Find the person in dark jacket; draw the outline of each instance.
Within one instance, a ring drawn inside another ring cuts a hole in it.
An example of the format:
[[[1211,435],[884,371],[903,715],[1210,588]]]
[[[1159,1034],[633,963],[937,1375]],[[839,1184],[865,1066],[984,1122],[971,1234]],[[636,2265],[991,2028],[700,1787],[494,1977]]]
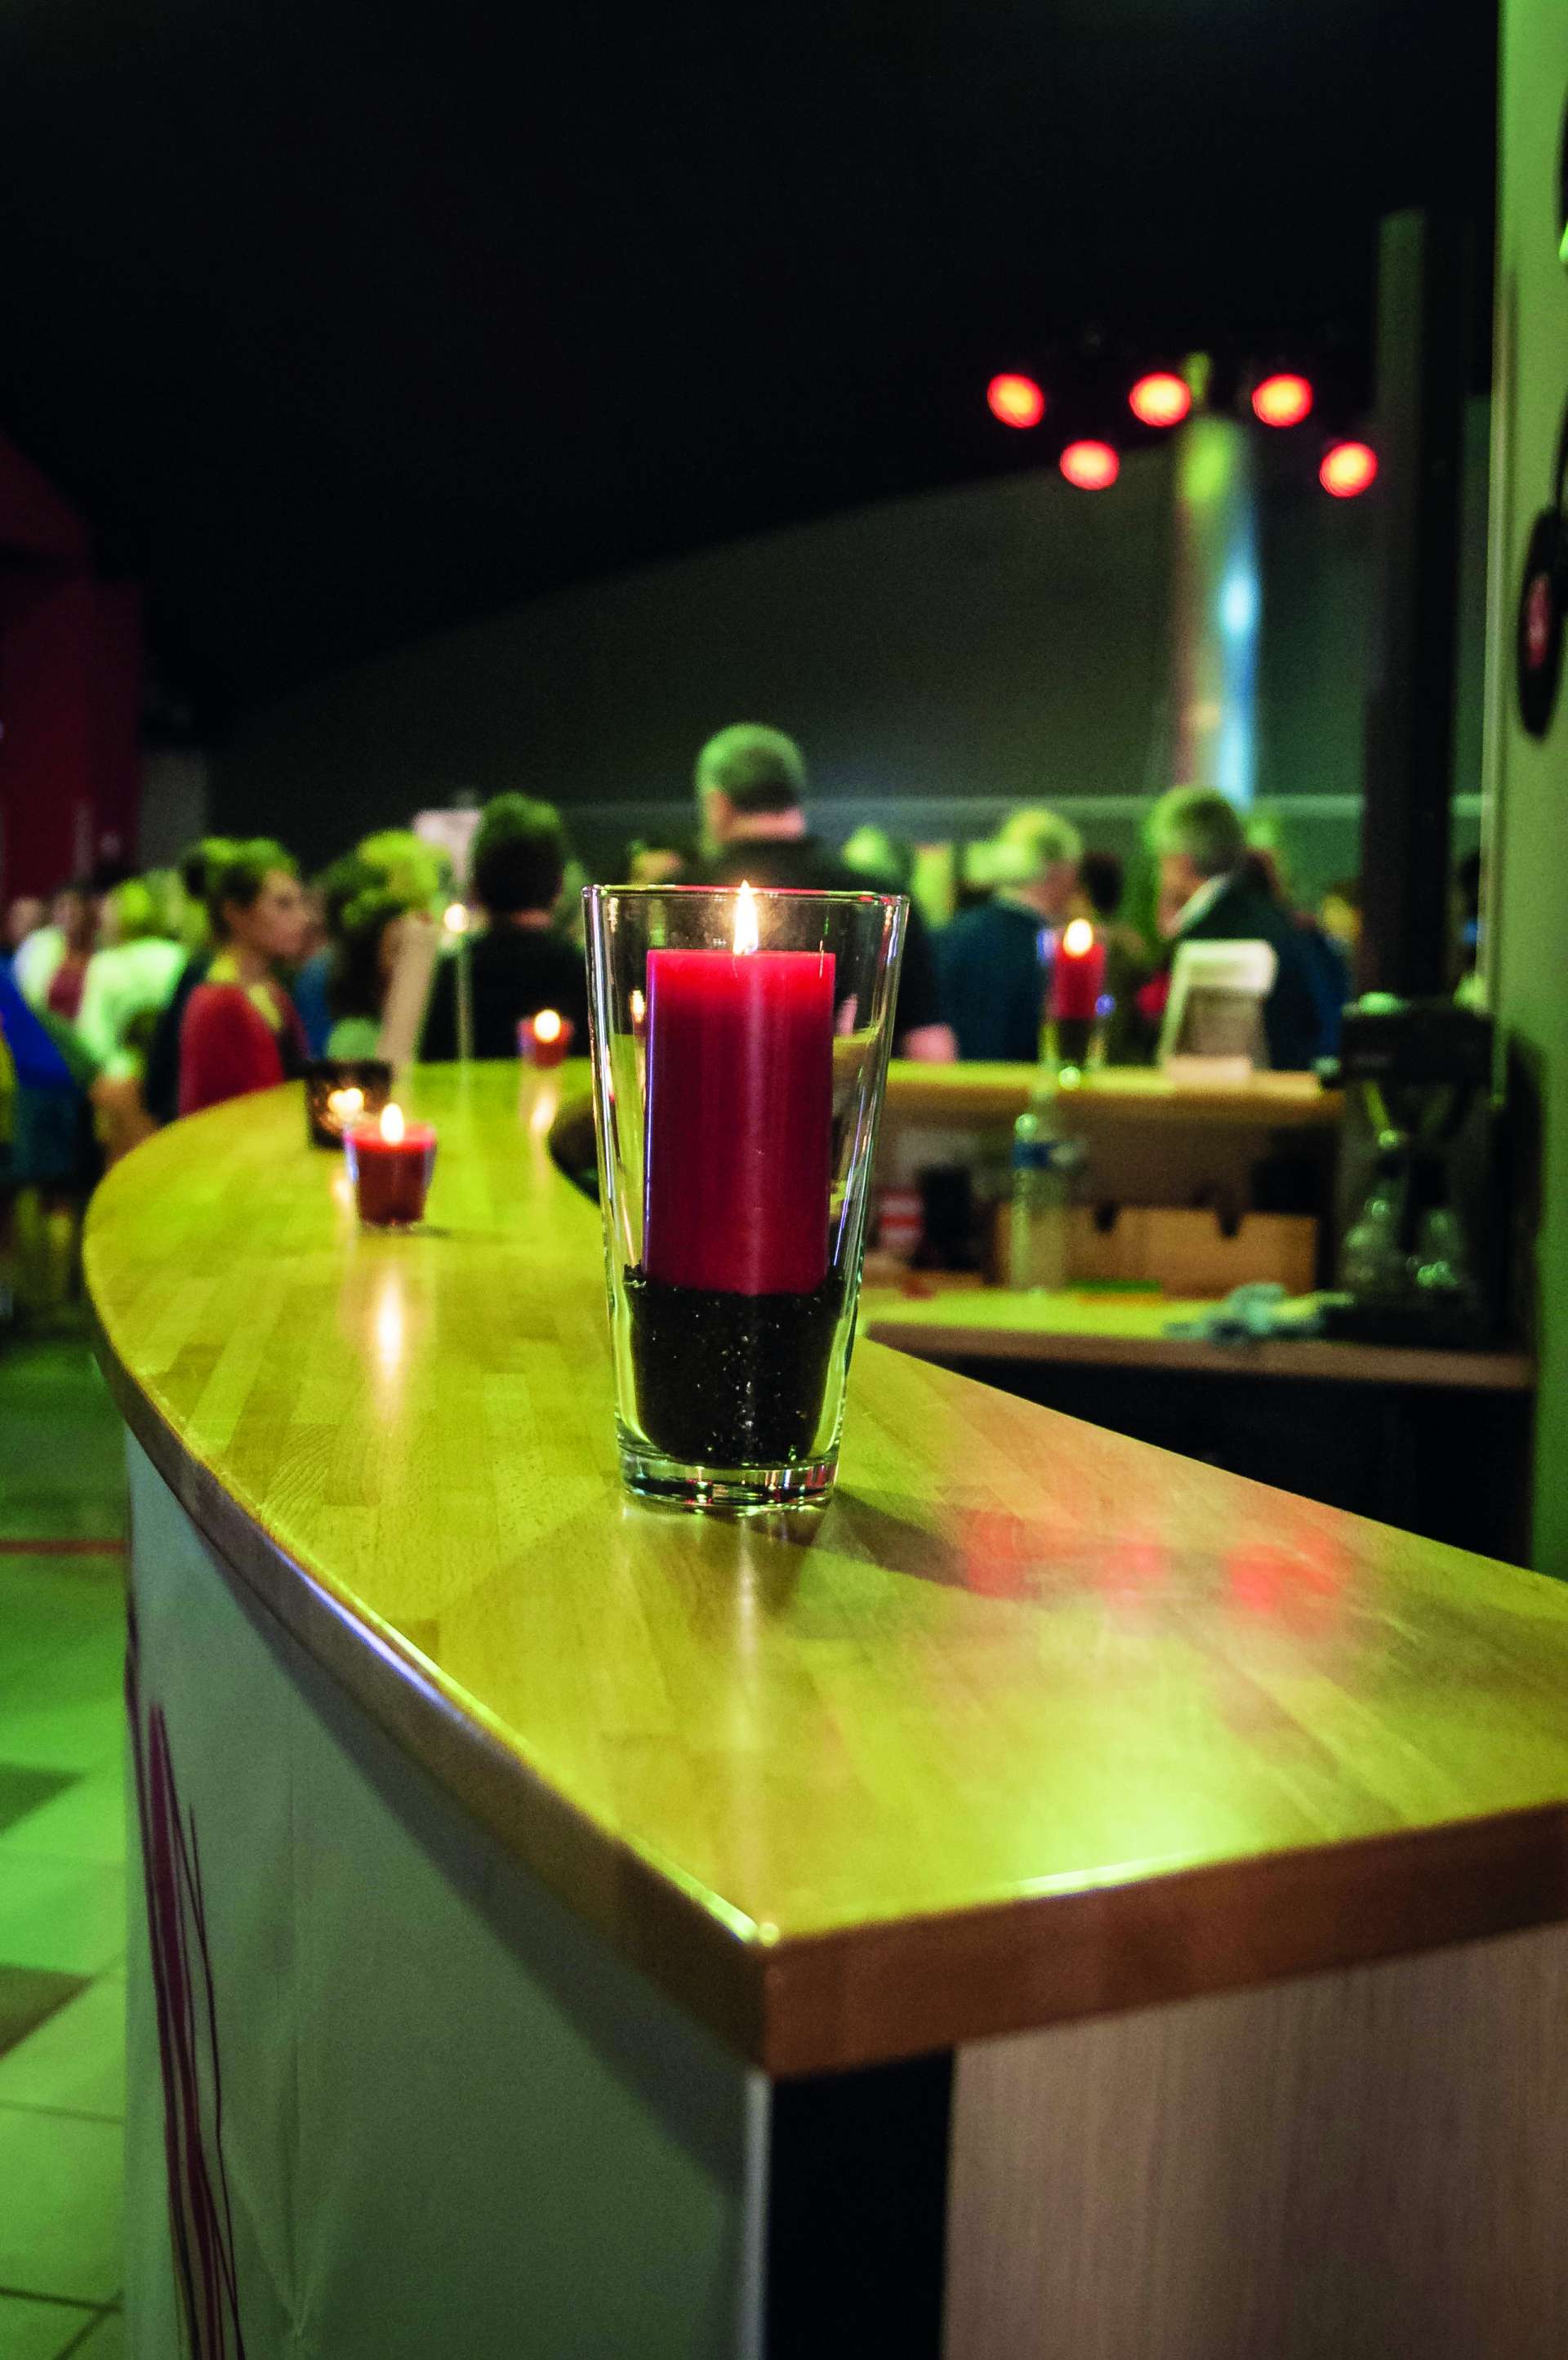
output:
[[[1047,808],[1031,808],[1014,813],[999,833],[994,848],[1005,878],[988,901],[957,914],[938,938],[943,1000],[962,1061],[1037,1062],[1057,928],[1069,916],[1079,880],[1082,844],[1075,827]]]
[[[1351,965],[1341,945],[1326,932],[1315,917],[1294,905],[1276,846],[1253,840],[1248,859],[1248,879],[1272,898],[1293,925],[1312,986],[1319,1021],[1320,1055],[1337,1055],[1341,1046],[1343,1010],[1354,995]]]
[[[552,1009],[574,1026],[573,1051],[581,1056],[588,1051],[585,954],[555,927],[553,916],[569,854],[565,830],[555,807],[516,793],[499,796],[486,806],[474,839],[471,885],[488,923],[468,946],[444,960],[433,988],[420,1054],[427,1062],[453,1062],[458,1057],[456,959],[470,958],[475,1059],[516,1058],[518,1022]]]
[[[744,881],[763,889],[864,892],[869,881],[810,833],[806,811],[806,767],[799,747],[782,732],[761,724],[736,724],[721,731],[702,747],[694,775],[705,844],[700,882],[730,889]],[[925,1062],[950,1062],[956,1053],[952,1032],[943,1018],[931,939],[917,908],[910,904],[894,1017],[894,1054]]]
[[[1271,1065],[1277,1069],[1308,1069],[1327,1048],[1326,1030],[1309,960],[1290,915],[1249,870],[1247,845],[1240,814],[1225,796],[1214,789],[1191,786],[1169,790],[1156,804],[1149,824],[1149,843],[1158,863],[1160,931],[1174,946],[1195,941],[1263,941],[1275,950],[1277,965],[1276,978],[1264,1008],[1264,1025]]]

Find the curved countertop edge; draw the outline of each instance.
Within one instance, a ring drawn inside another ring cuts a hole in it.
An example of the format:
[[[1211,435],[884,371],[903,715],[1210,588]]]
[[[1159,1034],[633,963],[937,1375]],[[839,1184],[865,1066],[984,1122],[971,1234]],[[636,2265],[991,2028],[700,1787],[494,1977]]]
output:
[[[129,1430],[223,1564],[323,1673],[560,1901],[745,2061],[778,2078],[865,2067],[995,2036],[1361,1964],[1568,1919],[1568,1804],[1555,1803],[1255,1856],[1240,1879],[1232,1862],[1190,1867],[1127,1863],[1127,1874],[935,1916],[906,1918],[783,1939],[737,1916],[734,1922],[569,1803],[391,1628],[289,1554],[191,1450],[121,1360],[95,1314],[100,1364]]]
[[[117,1356],[94,1306],[96,1353],[125,1425],[208,1545],[244,1589],[341,1691],[562,1901],[734,2049],[761,2063],[762,2038],[757,1929],[731,1927],[683,1885],[572,1807],[516,1748],[493,1735],[476,1702],[446,1681],[397,1632],[286,1550],[225,1488],[218,1475],[193,1453]]]

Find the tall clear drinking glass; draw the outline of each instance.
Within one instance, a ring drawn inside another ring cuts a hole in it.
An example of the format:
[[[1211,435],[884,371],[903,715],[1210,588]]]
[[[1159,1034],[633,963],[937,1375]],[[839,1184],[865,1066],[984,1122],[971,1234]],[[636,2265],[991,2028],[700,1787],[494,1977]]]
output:
[[[736,890],[590,887],[585,895],[598,1156],[621,1470],[630,1490],[696,1507],[764,1508],[824,1501],[835,1478],[860,1281],[871,1165],[883,1097],[907,903],[898,895]]]

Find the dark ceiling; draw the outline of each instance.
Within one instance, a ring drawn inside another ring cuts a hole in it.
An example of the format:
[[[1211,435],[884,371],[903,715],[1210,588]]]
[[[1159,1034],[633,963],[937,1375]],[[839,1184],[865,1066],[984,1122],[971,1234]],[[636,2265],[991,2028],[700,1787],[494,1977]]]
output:
[[[217,0],[8,0],[0,19],[0,186],[5,254],[0,423],[96,521],[111,560],[148,575],[161,669],[216,722],[340,662],[566,581],[737,532],[1039,456],[980,407],[985,377],[1090,329],[1155,343],[1366,341],[1376,215],[1415,202],[1490,208],[1493,9],[1426,0],[839,0],[810,9],[664,5],[627,22],[589,0],[552,9]]]

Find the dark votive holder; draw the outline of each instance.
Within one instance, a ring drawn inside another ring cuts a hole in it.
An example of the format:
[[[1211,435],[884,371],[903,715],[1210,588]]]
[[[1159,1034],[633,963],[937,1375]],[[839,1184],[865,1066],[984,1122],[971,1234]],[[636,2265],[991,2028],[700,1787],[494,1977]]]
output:
[[[306,1120],[310,1144],[324,1148],[340,1150],[348,1132],[356,1127],[376,1118],[390,1099],[393,1079],[391,1064],[377,1059],[335,1059],[323,1057],[309,1062],[304,1068]]]

